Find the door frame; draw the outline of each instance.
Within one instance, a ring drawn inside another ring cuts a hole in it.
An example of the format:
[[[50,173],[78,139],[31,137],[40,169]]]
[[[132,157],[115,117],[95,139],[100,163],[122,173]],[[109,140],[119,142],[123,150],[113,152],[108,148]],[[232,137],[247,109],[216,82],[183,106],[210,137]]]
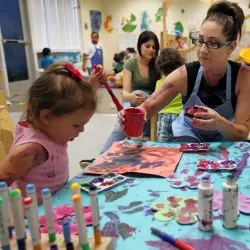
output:
[[[23,40],[13,40],[18,42],[19,43],[25,44],[26,62],[27,62],[28,76],[29,76],[28,80],[17,81],[9,84],[7,69],[4,51],[3,44],[5,39],[3,39],[2,37],[1,30],[1,26],[0,29],[0,41],[1,39],[0,46],[0,64],[3,71],[3,76],[5,88],[5,93],[8,98],[11,95],[10,90],[10,84],[24,84],[25,82],[25,85],[29,86],[34,82],[35,78],[35,65],[33,53],[33,49],[31,36],[31,32],[29,19],[27,2],[24,0],[18,0],[19,4],[20,13],[22,26],[23,36]],[[7,40],[12,41],[12,40],[12,39],[6,39]]]

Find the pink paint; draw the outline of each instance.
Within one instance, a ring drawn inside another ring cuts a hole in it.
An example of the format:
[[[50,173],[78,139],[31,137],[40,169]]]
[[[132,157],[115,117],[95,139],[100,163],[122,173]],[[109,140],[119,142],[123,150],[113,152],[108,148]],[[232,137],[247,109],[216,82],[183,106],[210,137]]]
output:
[[[193,182],[189,185],[187,187],[191,189],[197,189],[199,184],[199,181],[195,181],[197,182]]]
[[[159,209],[163,209],[164,208],[164,204],[156,204],[156,207]]]
[[[163,212],[162,216],[167,217],[171,217],[175,215],[175,212],[171,211],[170,212],[164,213]]]
[[[191,171],[188,169],[185,169],[181,170],[180,174],[187,174]]]
[[[218,146],[218,147],[220,150],[222,154],[224,159],[227,160],[228,160],[228,157],[230,153],[229,152],[227,149],[221,146]]]
[[[176,221],[181,224],[191,224],[195,222],[195,218],[193,216],[187,215],[187,216],[180,214],[178,214],[176,218]]]
[[[186,181],[190,183],[190,184],[197,181],[197,178],[194,176],[186,176],[188,177],[184,180]]]

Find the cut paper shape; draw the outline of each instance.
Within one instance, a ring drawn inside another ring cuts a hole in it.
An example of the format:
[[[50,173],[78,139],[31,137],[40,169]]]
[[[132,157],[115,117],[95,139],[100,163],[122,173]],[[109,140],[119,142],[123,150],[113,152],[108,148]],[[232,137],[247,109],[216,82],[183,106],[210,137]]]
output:
[[[163,9],[161,6],[159,9],[158,7],[157,13],[155,15],[155,21],[157,22],[161,22],[162,20],[163,13]]]
[[[184,215],[180,214],[176,217],[176,221],[180,224],[185,225],[192,224],[196,223],[197,219],[197,217],[193,215]]]
[[[137,19],[135,15],[133,14],[131,14],[129,21],[127,18],[126,21],[127,22],[122,28],[122,30],[125,32],[132,32],[136,29],[137,25],[136,26],[135,22]]]
[[[204,176],[210,176],[210,174],[203,171],[198,171],[194,172],[188,169],[184,169],[178,174],[171,174],[166,178],[169,183],[170,181],[170,186],[177,188],[187,187],[191,189],[197,189],[201,178]],[[213,184],[213,180],[211,180],[212,182]]]
[[[112,16],[110,15],[109,14],[106,18],[106,20],[103,24],[105,30],[109,33],[111,33],[113,31],[113,27],[110,27],[110,24],[112,20]]]
[[[142,144],[132,144],[127,141],[122,142],[117,142],[113,143],[112,147],[100,158],[93,163],[87,168],[83,172],[87,174],[103,174],[111,172],[116,173],[127,173],[131,172],[155,175],[159,176],[166,177],[170,174],[173,174],[178,163],[183,153],[179,152],[179,148],[171,148],[160,146],[146,146]]]
[[[71,234],[74,235],[78,234],[76,222],[75,218],[74,207],[70,205],[65,204],[65,205],[58,206],[53,209],[56,233],[60,234],[64,231],[63,230],[62,226],[64,222],[69,222]],[[92,225],[92,216],[91,207],[89,206],[84,206],[83,208],[84,218],[85,216],[86,225]],[[39,220],[41,228],[41,232],[44,233],[48,233],[47,225],[45,216],[40,216]]]
[[[182,23],[178,21],[179,22],[174,23],[174,29],[180,31],[182,34],[184,30]]]
[[[156,212],[154,216],[156,220],[162,221],[165,222],[170,221],[174,219],[176,215],[176,212],[174,210],[168,209],[169,210],[164,210]]]
[[[99,11],[94,10],[90,10],[90,16],[91,30],[99,33],[101,28],[102,20],[102,13]]]
[[[151,206],[151,209],[155,211],[167,210],[169,206],[168,202],[155,202],[157,203],[153,203]]]
[[[197,167],[198,169],[207,170],[232,170],[237,168],[236,163],[235,161],[231,160],[214,161],[212,160],[201,160],[197,163]]]
[[[170,182],[170,186],[176,188],[180,188],[185,187],[189,184],[188,183],[184,181],[176,180],[178,181]]]
[[[166,222],[167,221],[173,220],[175,218],[178,223],[183,224],[192,224],[196,222],[197,221],[198,209],[198,201],[196,197],[184,199],[183,197],[179,196],[171,196],[167,198],[167,202],[157,202],[152,204],[151,207],[152,210],[157,211],[154,215],[155,219]]]

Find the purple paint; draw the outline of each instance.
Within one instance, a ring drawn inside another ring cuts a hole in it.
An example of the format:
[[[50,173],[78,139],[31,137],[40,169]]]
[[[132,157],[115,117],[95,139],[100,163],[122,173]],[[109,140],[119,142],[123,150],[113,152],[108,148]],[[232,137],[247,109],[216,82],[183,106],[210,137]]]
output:
[[[105,193],[106,201],[107,202],[112,202],[119,199],[127,194],[128,190],[129,189],[123,189],[125,190],[115,192],[111,190]]]
[[[241,160],[236,160],[237,168],[237,170],[235,174],[234,175],[237,181],[243,171],[247,166],[247,161],[249,157],[249,153],[245,153],[241,156]]]
[[[129,178],[125,180],[125,182],[130,184],[133,183],[134,183],[135,179],[131,178]]]
[[[155,211],[154,211],[150,208],[148,209],[144,212],[145,217],[146,216],[153,216],[155,213]]]
[[[198,249],[207,250],[219,250],[226,249],[230,250],[237,249],[246,250],[250,250],[245,243],[240,242],[217,235],[212,235],[212,236],[209,240],[203,239],[179,239],[184,242],[190,246],[198,250]],[[149,246],[157,248],[155,249],[163,250],[167,249],[170,250],[174,250],[177,248],[164,241],[147,241],[145,243]]]
[[[221,146],[218,146],[219,150],[220,150],[224,160],[228,160],[229,153],[227,149]]]
[[[118,226],[119,233],[123,239],[124,240],[130,237],[135,233],[136,229],[137,228],[130,227],[128,224],[124,223],[120,223]]]
[[[237,225],[237,228],[243,230],[250,230],[250,227],[245,226],[241,225]]]
[[[129,203],[129,205],[125,206],[118,206],[118,210],[123,210],[130,209],[137,206],[141,205],[143,202],[139,201],[136,201]]]
[[[138,207],[131,210],[122,212],[125,214],[132,214],[143,211],[144,209],[144,207]]]

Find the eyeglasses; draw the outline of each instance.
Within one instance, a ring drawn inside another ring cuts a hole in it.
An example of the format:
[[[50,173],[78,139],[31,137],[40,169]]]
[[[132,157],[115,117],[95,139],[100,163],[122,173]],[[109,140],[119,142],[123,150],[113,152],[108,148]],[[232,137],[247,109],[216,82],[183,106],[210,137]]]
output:
[[[204,43],[208,48],[215,49],[217,49],[230,44],[233,42],[231,41],[226,42],[222,42],[206,41],[206,42],[202,40],[196,39],[192,39],[192,42],[195,46],[202,47]]]

